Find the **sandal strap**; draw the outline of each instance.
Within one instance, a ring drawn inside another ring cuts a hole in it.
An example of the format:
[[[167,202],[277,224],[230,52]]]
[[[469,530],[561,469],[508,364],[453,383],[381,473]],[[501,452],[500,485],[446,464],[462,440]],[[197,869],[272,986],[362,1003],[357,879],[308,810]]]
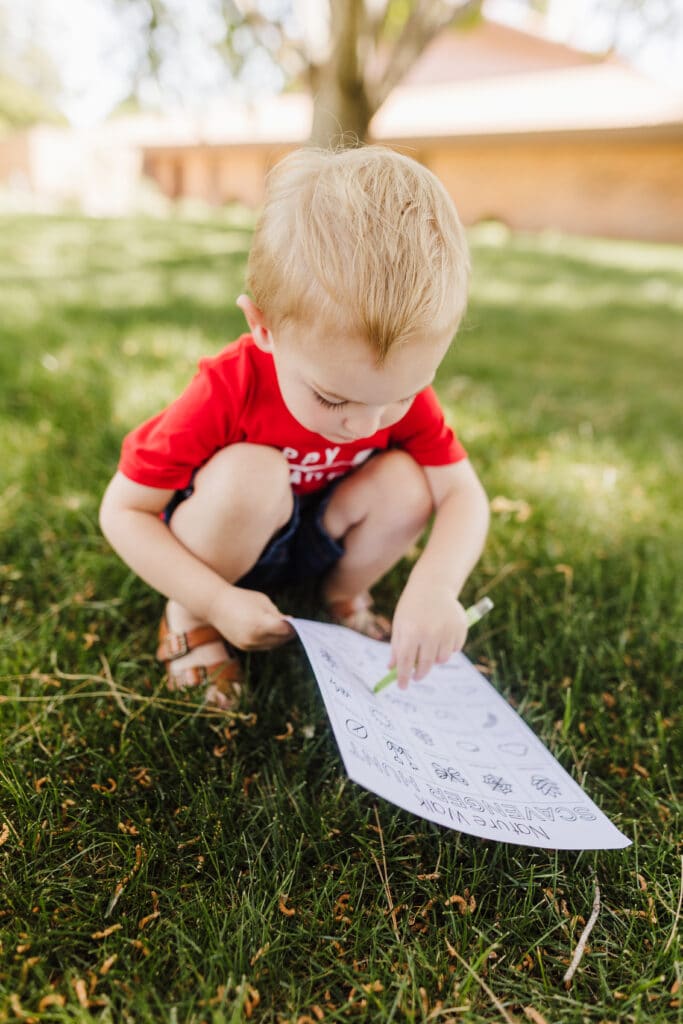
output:
[[[216,663],[209,666],[194,666],[175,673],[168,673],[168,682],[170,690],[184,690],[209,685],[226,695],[238,694],[240,685],[243,681],[242,667],[239,661],[235,658]]]
[[[157,659],[164,662],[171,661],[184,656],[192,650],[207,643],[224,640],[214,627],[207,624],[182,633],[170,631],[165,614],[161,621],[159,629],[159,642],[156,654]]]
[[[330,615],[335,623],[355,630],[371,638],[387,641],[391,638],[392,625],[389,619],[382,615],[373,611],[373,601],[371,595],[366,592],[349,599],[340,599],[327,602],[327,607]]]
[[[372,608],[373,604],[372,598],[366,593],[362,593],[351,598],[334,600],[327,603],[328,610],[334,619],[343,620],[354,616],[361,612],[368,611]]]

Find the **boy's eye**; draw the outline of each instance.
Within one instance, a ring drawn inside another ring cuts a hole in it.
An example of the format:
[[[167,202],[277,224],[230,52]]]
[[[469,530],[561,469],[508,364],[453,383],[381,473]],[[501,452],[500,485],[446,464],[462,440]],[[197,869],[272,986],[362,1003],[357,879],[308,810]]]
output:
[[[314,391],[315,398],[320,404],[326,408],[333,409],[337,409],[342,407],[348,404],[347,401],[343,401],[335,402],[329,400],[325,398],[317,392]]]

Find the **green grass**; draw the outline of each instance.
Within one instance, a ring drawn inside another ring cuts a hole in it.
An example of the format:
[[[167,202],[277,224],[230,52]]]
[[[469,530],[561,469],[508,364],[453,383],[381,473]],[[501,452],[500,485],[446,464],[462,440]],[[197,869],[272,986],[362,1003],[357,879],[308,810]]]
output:
[[[5,218],[0,227],[0,687],[0,1021],[129,1022],[465,1021],[477,1024],[508,1019],[556,1022],[659,1022],[680,1020],[677,907],[680,893],[681,673],[680,395],[683,253],[680,249],[552,236],[511,236],[491,225],[472,232],[474,279],[468,320],[440,373],[437,387],[495,503],[490,541],[465,598],[491,593],[497,608],[472,635],[467,653],[491,666],[493,680],[562,763],[635,844],[622,852],[558,853],[480,841],[412,818],[346,781],[314,680],[298,645],[249,659],[250,696],[231,727],[166,695],[152,649],[162,600],[126,571],[98,533],[98,499],[116,463],[122,433],[177,394],[201,354],[215,351],[242,329],[233,300],[242,288],[250,219],[234,210],[209,222]],[[561,981],[592,905],[595,876],[601,886],[602,909],[571,988]],[[378,590],[390,608],[406,571],[402,565]],[[316,614],[309,597],[286,611]],[[453,894],[474,902],[462,915]],[[396,921],[389,912],[384,861]]]

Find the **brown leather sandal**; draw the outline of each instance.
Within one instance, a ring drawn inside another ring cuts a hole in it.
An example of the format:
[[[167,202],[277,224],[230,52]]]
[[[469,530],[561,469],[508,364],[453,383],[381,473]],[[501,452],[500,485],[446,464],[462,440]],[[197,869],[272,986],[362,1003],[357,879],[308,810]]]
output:
[[[184,633],[171,632],[165,612],[159,626],[159,641],[156,658],[164,663],[167,674],[167,687],[174,692],[206,687],[204,697],[206,703],[226,711],[235,710],[239,702],[244,677],[241,663],[234,651],[215,628],[209,625],[197,627]],[[226,649],[226,659],[210,665],[197,665],[173,672],[173,662],[195,649],[214,641],[222,641]]]
[[[353,629],[373,639],[388,641],[391,637],[391,621],[384,616],[373,611],[373,601],[371,595],[366,592],[349,599],[327,601],[327,609],[334,623]]]

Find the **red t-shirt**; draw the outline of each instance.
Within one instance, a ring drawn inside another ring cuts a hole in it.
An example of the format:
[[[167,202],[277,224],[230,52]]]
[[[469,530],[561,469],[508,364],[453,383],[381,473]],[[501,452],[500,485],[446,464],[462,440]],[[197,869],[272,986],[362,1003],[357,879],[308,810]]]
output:
[[[282,451],[290,464],[290,478],[293,490],[299,494],[314,492],[363,463],[373,452],[393,447],[407,451],[421,466],[440,466],[466,459],[466,452],[447,425],[432,387],[419,393],[401,421],[366,438],[346,444],[335,444],[303,427],[287,410],[279,390],[272,357],[258,348],[250,335],[244,335],[216,356],[200,360],[198,372],[178,400],[124,437],[119,469],[130,480],[151,487],[177,490],[188,486],[194,473],[219,450],[233,443],[244,442],[274,447]]]

